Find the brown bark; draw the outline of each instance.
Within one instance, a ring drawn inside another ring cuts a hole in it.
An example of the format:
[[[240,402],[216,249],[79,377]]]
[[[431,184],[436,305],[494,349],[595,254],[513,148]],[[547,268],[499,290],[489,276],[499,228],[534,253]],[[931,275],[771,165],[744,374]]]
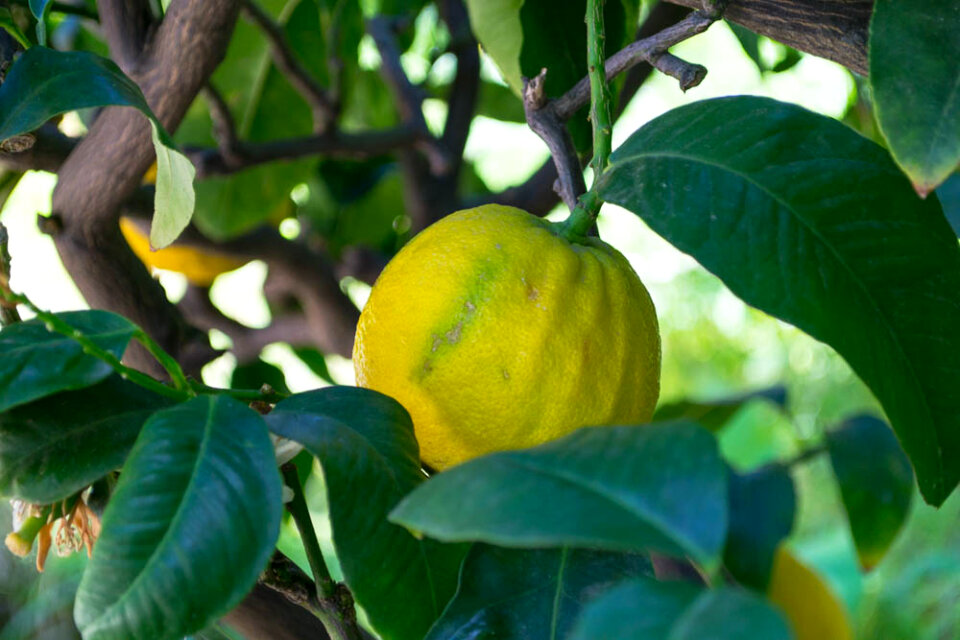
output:
[[[62,261],[91,306],[118,312],[140,325],[175,357],[179,356],[188,336],[187,327],[162,290],[122,239],[117,224],[121,204],[138,188],[142,176],[154,158],[148,121],[139,112],[129,108],[114,107],[103,110],[88,134],[63,163],[53,198],[53,213],[61,223],[55,239]],[[168,130],[174,130],[194,98],[223,57],[239,8],[237,0],[185,0],[173,3],[160,25],[135,60],[125,60],[131,75],[141,87],[153,111]],[[100,2],[107,41],[129,59],[128,20],[105,18],[115,2]],[[158,373],[151,359],[141,349],[127,354],[133,366]]]
[[[867,47],[869,23],[874,0],[729,0],[724,13],[725,18],[796,49],[834,61],[862,75],[866,75],[868,71]],[[701,8],[703,0],[666,0],[671,3],[693,8]]]

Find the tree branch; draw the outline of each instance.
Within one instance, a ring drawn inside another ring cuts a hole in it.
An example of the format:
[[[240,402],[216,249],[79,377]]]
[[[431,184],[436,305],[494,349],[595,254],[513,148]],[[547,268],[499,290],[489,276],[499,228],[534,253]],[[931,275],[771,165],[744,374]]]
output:
[[[189,330],[160,287],[122,239],[117,222],[121,205],[135,192],[154,157],[148,123],[138,111],[113,106],[102,111],[84,140],[80,142],[61,167],[53,199],[53,215],[60,228],[54,239],[63,263],[92,307],[111,310],[132,319],[174,356],[206,337]],[[133,67],[133,78],[140,85],[152,109],[167,129],[174,130],[194,98],[224,54],[239,8],[237,0],[182,0],[173,4]],[[163,374],[146,351],[131,349],[127,355],[131,365],[159,375]]]
[[[758,33],[805,52],[829,59],[863,75],[868,73],[867,47],[869,26],[874,0],[729,0],[725,12],[726,18]],[[666,0],[671,3],[696,8],[701,6],[703,0]]]
[[[16,152],[8,152],[0,149],[0,163],[6,167],[20,171],[33,170],[47,171],[54,173],[59,171],[60,167],[78,143],[77,139],[65,136],[58,130],[55,124],[51,122],[32,132],[33,144],[24,150]]]
[[[153,18],[148,0],[98,0],[97,4],[102,32],[109,46],[111,55],[124,72],[130,75],[140,58],[153,22]]]
[[[261,29],[269,42],[274,63],[306,101],[311,108],[315,131],[319,133],[327,130],[336,118],[336,110],[332,101],[325,91],[316,81],[309,71],[301,65],[290,48],[280,26],[252,0],[241,0],[245,15]]]
[[[329,157],[361,159],[373,157],[417,145],[421,139],[422,133],[410,126],[402,125],[388,130],[354,133],[344,133],[334,130],[320,135],[272,141],[258,144],[238,143],[235,157],[229,159],[222,149],[186,149],[185,152],[197,169],[197,178],[202,179],[212,176],[232,173],[261,164],[281,160],[292,160],[306,156],[321,155]]]
[[[628,69],[642,62],[646,62],[664,73],[680,80],[682,85],[686,82],[685,90],[698,83],[697,77],[701,80],[707,71],[698,65],[690,65],[671,55],[666,53],[667,49],[684,40],[703,32],[719,18],[698,11],[690,14],[679,22],[649,37],[635,41],[608,58],[605,64],[606,77],[608,81]],[[589,77],[584,77],[572,88],[559,98],[553,101],[557,116],[565,122],[590,101]]]

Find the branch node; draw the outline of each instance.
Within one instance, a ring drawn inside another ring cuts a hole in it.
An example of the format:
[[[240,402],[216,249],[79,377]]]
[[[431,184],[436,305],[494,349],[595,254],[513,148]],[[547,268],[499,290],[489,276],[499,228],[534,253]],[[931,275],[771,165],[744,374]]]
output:
[[[545,85],[547,70],[546,68],[542,68],[539,74],[532,79],[522,78],[523,84],[523,100],[525,105],[537,110],[543,108],[547,101],[545,90]]]
[[[37,213],[37,226],[40,231],[46,235],[54,237],[62,233],[64,226],[64,222],[62,216],[58,213],[54,212],[47,216]]]

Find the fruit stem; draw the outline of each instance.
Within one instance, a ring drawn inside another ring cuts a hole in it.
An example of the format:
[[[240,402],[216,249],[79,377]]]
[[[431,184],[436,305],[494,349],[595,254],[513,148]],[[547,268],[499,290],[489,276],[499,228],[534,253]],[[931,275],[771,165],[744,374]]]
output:
[[[608,166],[612,147],[612,122],[610,104],[611,100],[605,72],[605,39],[603,13],[604,0],[588,0],[586,13],[587,35],[587,57],[591,96],[591,116],[594,154],[591,163],[594,176],[593,185],[589,191],[580,197],[570,216],[560,226],[560,234],[571,242],[581,241],[595,223],[602,201],[595,189],[599,179]]]

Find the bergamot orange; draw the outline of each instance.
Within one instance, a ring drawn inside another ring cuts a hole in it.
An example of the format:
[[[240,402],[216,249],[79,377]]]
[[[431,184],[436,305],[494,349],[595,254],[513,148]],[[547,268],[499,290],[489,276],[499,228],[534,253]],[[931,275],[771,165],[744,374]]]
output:
[[[588,425],[642,423],[650,419],[659,393],[660,343],[655,309],[647,291],[623,255],[596,238],[565,239],[561,227],[509,206],[487,205],[451,214],[416,236],[392,259],[376,282],[358,323],[353,356],[358,385],[395,397],[410,412],[424,463],[440,470],[486,453],[536,445]]]

